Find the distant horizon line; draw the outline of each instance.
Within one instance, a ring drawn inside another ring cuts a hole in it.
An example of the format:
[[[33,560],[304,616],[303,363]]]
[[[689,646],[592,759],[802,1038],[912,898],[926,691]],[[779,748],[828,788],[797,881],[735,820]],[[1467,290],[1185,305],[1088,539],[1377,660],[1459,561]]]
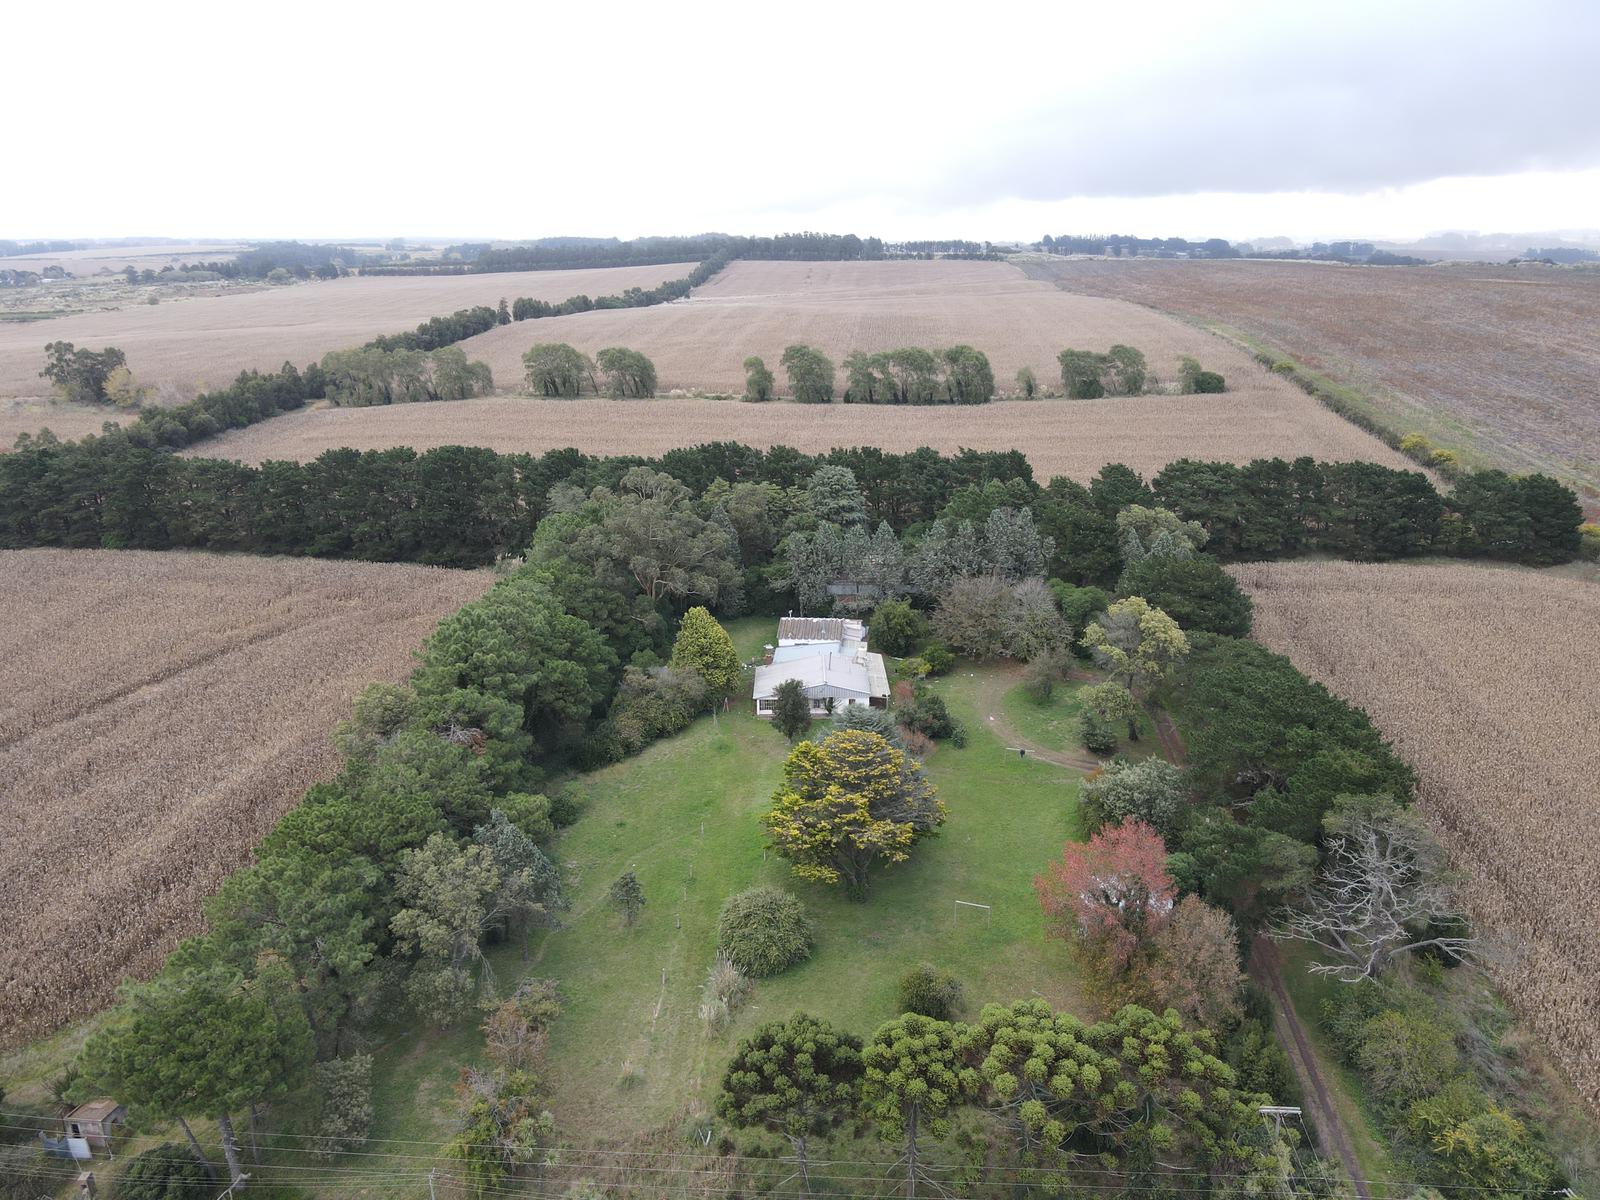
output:
[[[313,244],[379,245],[397,240],[421,244],[528,243],[557,238],[626,242],[662,238],[691,238],[717,236],[769,237],[781,234],[729,234],[724,231],[699,231],[694,233],[644,234],[628,237],[612,234],[538,234],[519,236],[472,234],[331,234],[179,235],[145,234],[97,235],[4,235],[0,240],[20,243],[62,241],[85,243],[84,249],[112,249],[145,245],[234,245],[292,241]],[[1459,238],[1471,242],[1511,242],[1546,239],[1581,246],[1600,246],[1600,227],[1534,230],[1494,230],[1442,229],[1415,236],[1340,233],[1299,236],[1282,233],[1222,238],[1233,246],[1286,240],[1298,247],[1342,241],[1359,241],[1396,246],[1416,246],[1435,240]],[[1045,235],[996,237],[948,236],[887,236],[865,233],[888,244],[930,241],[961,241],[1032,245]],[[1216,234],[1202,236],[1167,233],[1134,233],[1126,231],[1079,230],[1049,236],[1082,237],[1131,237],[1147,240],[1175,237],[1201,243]],[[802,230],[784,230],[779,233],[798,233]]]

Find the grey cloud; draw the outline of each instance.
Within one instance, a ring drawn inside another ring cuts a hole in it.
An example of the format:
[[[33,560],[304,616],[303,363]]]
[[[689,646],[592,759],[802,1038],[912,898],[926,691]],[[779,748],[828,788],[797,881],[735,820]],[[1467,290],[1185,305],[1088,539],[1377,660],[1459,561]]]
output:
[[[1071,91],[1072,52],[1054,57],[1049,68],[1064,72],[1061,98],[944,157],[921,191],[923,202],[964,203],[1005,195],[1041,201],[1083,196],[1153,196],[1199,192],[1364,191],[1448,176],[1600,166],[1600,6],[1593,3],[1304,5],[1285,0],[1245,34],[1232,24],[1162,53],[1157,31],[1131,31],[1128,44],[1083,48],[1079,54],[1126,54],[1127,75],[1114,87]],[[1155,46],[1156,61],[1142,61],[1141,49]]]

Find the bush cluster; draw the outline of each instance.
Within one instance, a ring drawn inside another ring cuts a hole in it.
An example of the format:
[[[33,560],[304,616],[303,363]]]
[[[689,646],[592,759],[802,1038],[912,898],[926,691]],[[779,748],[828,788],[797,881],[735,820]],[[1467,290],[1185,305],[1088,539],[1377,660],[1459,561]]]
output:
[[[779,973],[809,957],[813,942],[812,924],[800,902],[789,893],[770,887],[757,887],[731,896],[723,903],[718,920],[718,952],[745,975],[754,978],[765,978]]]
[[[960,1012],[963,996],[962,984],[953,976],[928,963],[923,963],[904,974],[899,981],[897,994],[900,1012],[917,1014],[937,1020],[951,1020]]]

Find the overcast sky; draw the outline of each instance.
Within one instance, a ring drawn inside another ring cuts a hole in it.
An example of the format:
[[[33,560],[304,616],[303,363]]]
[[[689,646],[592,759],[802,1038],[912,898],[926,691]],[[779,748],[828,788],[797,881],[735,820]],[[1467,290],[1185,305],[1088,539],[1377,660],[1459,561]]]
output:
[[[1037,238],[1046,232],[1125,232],[1148,236],[1414,237],[1438,230],[1552,230],[1600,227],[1600,0],[1252,2],[944,3],[495,3],[77,3],[19,4],[7,15],[0,237],[132,236],[289,237],[618,235],[813,229],[901,237]]]

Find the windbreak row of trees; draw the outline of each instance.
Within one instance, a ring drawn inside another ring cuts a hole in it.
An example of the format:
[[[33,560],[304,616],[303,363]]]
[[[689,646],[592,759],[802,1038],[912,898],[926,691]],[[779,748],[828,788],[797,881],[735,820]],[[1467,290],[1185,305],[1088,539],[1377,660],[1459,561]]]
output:
[[[326,397],[343,408],[406,403],[459,400],[489,394],[494,389],[490,366],[480,361],[469,361],[460,347],[446,346],[432,351],[366,348],[326,354],[321,365],[326,378]]]
[[[688,296],[693,288],[703,285],[723,269],[731,259],[726,251],[719,251],[701,262],[688,276],[663,282],[651,288],[631,287],[618,294],[608,294],[593,299],[582,293],[557,302],[521,297],[512,302],[509,309],[510,318],[515,321],[573,314],[587,311],[652,306]],[[504,319],[505,302],[503,300],[501,325],[507,323]]]
[[[959,345],[940,351],[911,347],[873,353],[854,351],[844,361],[846,381],[843,402],[866,404],[981,404],[992,400],[996,388],[993,373],[986,355],[970,346]],[[793,400],[802,403],[830,403],[835,397],[837,370],[832,360],[813,347],[797,343],[786,348],[779,362],[787,376]],[[758,402],[773,399],[773,377],[762,359],[753,356],[744,362],[747,378],[744,400]]]
[[[1116,343],[1105,353],[1074,349],[1062,350],[1058,356],[1063,394],[1072,399],[1094,399],[1106,396],[1137,395],[1163,390],[1161,382],[1149,368],[1144,353],[1133,347]],[[1220,393],[1226,390],[1225,380],[1220,374],[1203,369],[1197,360],[1189,356],[1182,356],[1177,389],[1180,394]]]
[[[447,247],[441,261],[386,264],[364,268],[365,274],[457,274],[643,266],[715,258],[790,261],[845,261],[884,258],[885,250],[881,238],[804,232],[755,237],[712,234],[688,237],[650,237],[631,240],[556,238],[500,248],[481,243]]]
[[[654,397],[657,385],[656,370],[651,360],[640,352],[622,347],[603,348],[592,359],[567,343],[535,343],[523,356],[525,385],[531,391],[546,398],[577,398],[587,389],[591,393],[617,399]]]
[[[265,408],[280,412],[326,393],[328,374],[316,367],[266,376],[246,374],[232,388],[182,408],[145,414],[133,427],[72,443],[23,438],[17,452],[0,457],[0,546],[116,546],[209,548],[478,565],[523,545],[554,484],[576,479],[591,487],[638,460],[590,458],[568,450],[536,457],[449,446],[428,452],[335,450],[307,463],[268,463],[258,467],[170,456],[162,447],[186,444],[190,419],[212,433]],[[897,455],[866,447],[809,456],[782,446],[763,451],[728,442],[670,451],[655,464],[699,495],[716,482],[791,490],[824,466],[847,467],[865,520],[900,533],[941,516],[982,524],[996,507],[1025,508],[1056,545],[1063,578],[1075,583],[1106,582],[1120,571],[1123,548],[1114,515],[1130,505],[1161,506],[1204,528],[1210,551],[1225,562],[1318,553],[1371,562],[1442,553],[1544,565],[1572,560],[1579,552],[1581,511],[1571,490],[1543,475],[1512,477],[1492,470],[1464,477],[1446,498],[1420,473],[1365,463],[1259,460],[1245,466],[1179,459],[1148,483],[1126,466],[1109,464],[1086,486],[1060,476],[1041,488],[1020,451],[941,455],[929,448]],[[434,465],[471,459],[472,468],[453,476]],[[389,536],[409,521],[421,532],[415,540]],[[396,496],[405,496],[404,521],[392,521]]]

